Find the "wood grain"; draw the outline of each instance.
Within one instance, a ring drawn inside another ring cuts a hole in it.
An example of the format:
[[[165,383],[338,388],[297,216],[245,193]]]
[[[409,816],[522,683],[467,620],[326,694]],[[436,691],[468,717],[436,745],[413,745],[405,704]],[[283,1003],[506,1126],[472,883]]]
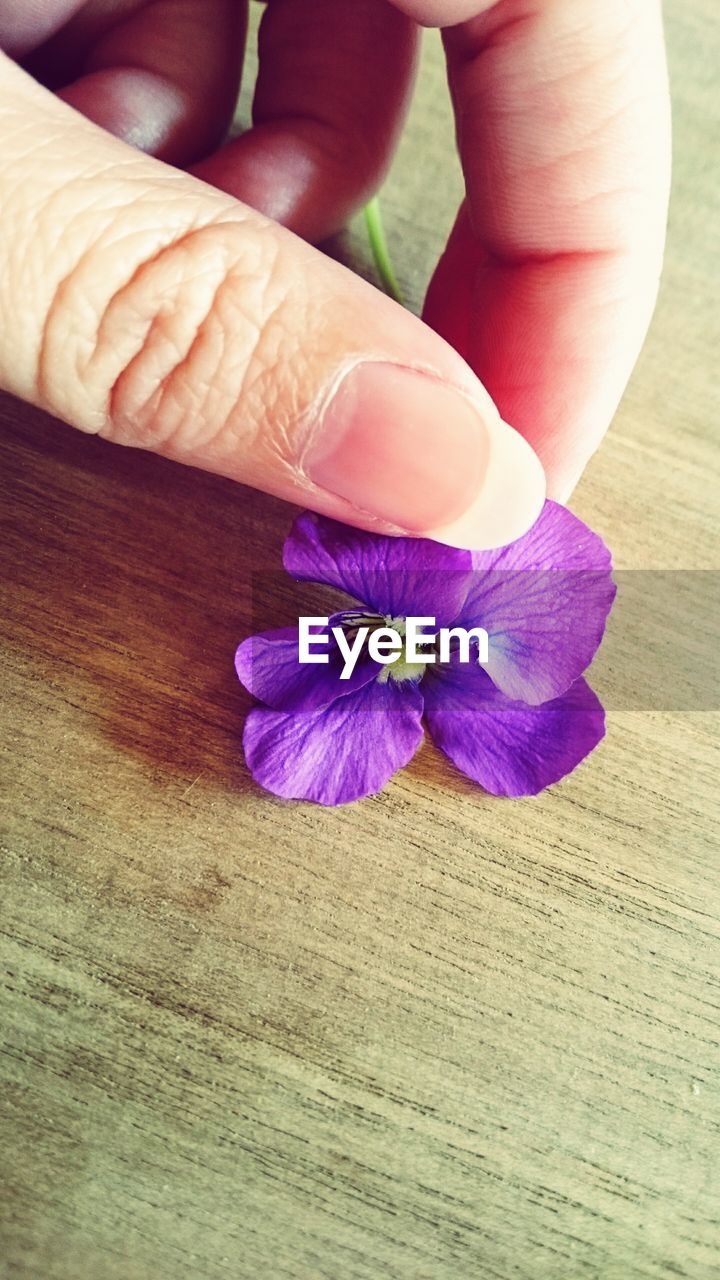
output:
[[[279,802],[257,792],[243,767],[237,739],[247,701],[232,679],[232,650],[252,624],[252,571],[275,568],[290,509],[227,482],[86,438],[5,397],[2,412],[1,668],[2,840],[2,1275],[18,1280],[707,1280],[720,1275],[719,898],[716,715],[614,710],[605,744],[574,777],[535,800],[501,803],[472,790],[428,747],[380,796],[335,812]],[[718,127],[716,8],[711,0],[672,0],[667,19],[675,96],[676,164],[667,271],[652,334],[608,440],[578,489],[574,509],[605,533],[622,568],[718,569],[717,320],[718,178],[709,161]],[[437,41],[428,37],[421,90],[384,202],[388,236],[406,294],[416,307],[459,196]],[[371,275],[361,227],[356,224],[334,250]],[[278,621],[296,604],[271,577],[255,577]]]

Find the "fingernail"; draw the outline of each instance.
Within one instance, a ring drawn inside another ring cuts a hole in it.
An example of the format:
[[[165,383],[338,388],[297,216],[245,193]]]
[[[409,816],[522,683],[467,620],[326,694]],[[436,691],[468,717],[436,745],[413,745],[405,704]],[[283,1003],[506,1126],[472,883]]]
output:
[[[546,497],[546,478],[539,459],[525,439],[499,418],[489,428],[489,447],[486,468],[479,493],[462,515],[447,525],[433,529],[428,535],[448,545],[476,549],[491,549],[507,545],[525,534],[538,518]]]
[[[470,397],[437,377],[391,363],[366,361],[353,366],[343,378],[322,411],[301,461],[304,472],[316,486],[338,497],[360,513],[373,516],[408,533],[425,535],[461,547],[501,546],[529,528],[539,512],[544,495],[544,479],[539,462],[524,440]]]

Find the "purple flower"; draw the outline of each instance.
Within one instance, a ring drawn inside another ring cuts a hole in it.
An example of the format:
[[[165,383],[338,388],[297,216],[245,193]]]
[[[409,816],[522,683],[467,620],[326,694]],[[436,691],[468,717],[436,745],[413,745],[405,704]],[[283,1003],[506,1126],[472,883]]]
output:
[[[503,549],[471,553],[422,539],[392,538],[361,531],[307,512],[296,520],[284,546],[284,567],[294,578],[330,585],[356,601],[331,617],[323,631],[329,660],[325,666],[299,662],[298,628],[279,629],[249,638],[238,647],[235,666],[241,683],[263,704],[250,710],[242,737],[247,763],[256,781],[276,795],[336,806],[377,792],[414,754],[423,738],[422,715],[435,742],[462,772],[494,795],[533,795],[571,772],[604,736],[604,711],[582,676],[599,646],[614,596],[610,554],[601,539],[565,508],[549,500],[528,534]],[[344,660],[331,629],[338,626],[350,640],[360,626],[402,628],[405,617],[434,617],[437,627],[483,627],[489,639],[486,664],[451,647],[448,661],[407,664],[402,655],[389,666],[374,661],[365,648],[349,679],[341,679]]]

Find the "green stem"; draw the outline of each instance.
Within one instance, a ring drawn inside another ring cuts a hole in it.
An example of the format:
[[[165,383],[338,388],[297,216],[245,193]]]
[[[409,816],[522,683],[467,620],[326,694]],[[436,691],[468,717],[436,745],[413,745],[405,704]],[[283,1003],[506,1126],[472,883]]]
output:
[[[364,208],[364,214],[370,244],[376,268],[386,292],[402,305],[403,299],[390,257],[384,230],[378,197],[373,197]]]

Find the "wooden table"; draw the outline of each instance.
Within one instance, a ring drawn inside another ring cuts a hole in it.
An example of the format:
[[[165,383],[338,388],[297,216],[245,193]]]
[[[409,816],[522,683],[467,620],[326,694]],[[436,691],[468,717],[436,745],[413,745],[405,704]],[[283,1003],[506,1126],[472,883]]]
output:
[[[33,1280],[616,1280],[720,1277],[717,767],[710,711],[613,710],[604,746],[570,779],[534,801],[496,802],[461,782],[430,747],[377,798],[334,811],[276,801],[256,789],[244,769],[237,738],[247,702],[232,677],[233,646],[250,628],[250,570],[276,564],[291,510],[224,481],[82,436],[7,398],[2,401],[2,1019],[3,1276]],[[673,0],[668,15],[676,131],[675,189],[665,283],[650,339],[607,442],[581,482],[573,507],[612,542],[621,569],[717,568],[718,410],[712,386],[717,350],[718,181],[709,159],[718,127],[717,22],[713,0]],[[437,40],[429,36],[421,91],[384,203],[388,234],[406,295],[417,305],[458,196]],[[337,248],[362,270],[371,270],[360,223]]]

